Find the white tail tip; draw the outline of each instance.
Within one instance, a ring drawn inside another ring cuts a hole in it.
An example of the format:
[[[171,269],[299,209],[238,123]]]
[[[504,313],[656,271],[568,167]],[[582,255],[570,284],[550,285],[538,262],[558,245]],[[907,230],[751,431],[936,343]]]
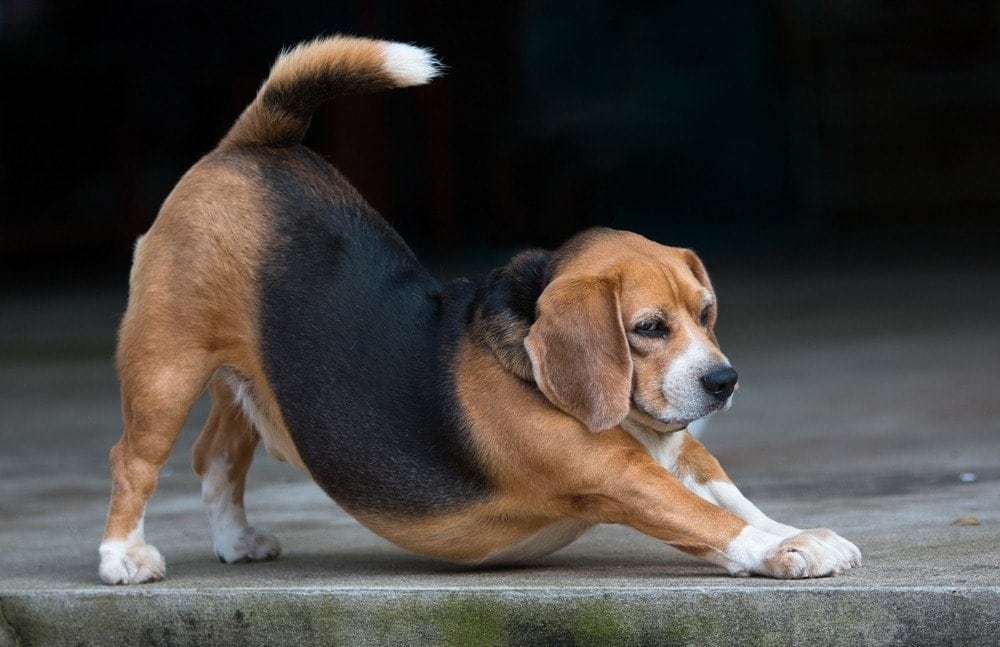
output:
[[[394,42],[388,42],[383,47],[385,69],[400,86],[409,86],[425,84],[442,73],[442,66],[430,50],[407,44]]]

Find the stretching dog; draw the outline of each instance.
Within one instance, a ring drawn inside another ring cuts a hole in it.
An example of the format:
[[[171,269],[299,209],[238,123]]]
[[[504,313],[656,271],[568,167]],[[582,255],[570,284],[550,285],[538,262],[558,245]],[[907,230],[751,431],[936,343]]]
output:
[[[280,56],[256,98],[217,147],[189,170],[166,200],[152,228],[136,243],[127,310],[122,321],[117,354],[125,432],[110,454],[113,488],[98,573],[110,584],[143,583],[165,577],[165,560],[143,537],[144,508],[190,409],[206,387],[212,395],[212,412],[193,452],[219,558],[230,563],[276,558],[281,549],[274,535],[249,525],[243,507],[245,476],[260,439],[270,454],[302,469],[363,525],[405,549],[470,565],[513,562],[550,554],[598,523],[622,523],[737,574],[797,578],[831,575],[860,563],[857,547],[827,529],[803,531],[771,520],[740,494],[716,461],[685,429],[689,423],[729,404],[738,376],[720,351],[714,333],[716,298],[703,265],[692,251],[662,246],[633,233],[593,228],[553,251],[526,250],[478,283],[462,280],[443,285],[422,268],[404,242],[335,169],[300,144],[316,106],[339,94],[422,84],[437,75],[438,64],[428,51],[402,44],[336,36],[303,44]]]

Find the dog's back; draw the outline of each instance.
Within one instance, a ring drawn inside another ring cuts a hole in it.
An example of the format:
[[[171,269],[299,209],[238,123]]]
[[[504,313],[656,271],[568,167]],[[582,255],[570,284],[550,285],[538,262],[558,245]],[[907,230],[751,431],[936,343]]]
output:
[[[470,284],[443,286],[428,274],[380,217],[357,196],[343,196],[344,183],[326,163],[301,147],[260,160],[272,228],[256,281],[263,369],[301,458],[319,484],[342,505],[351,509],[377,508],[411,514],[464,503],[483,494],[481,480],[465,450],[451,367],[465,305],[474,293]]]
[[[136,245],[130,287],[130,313],[169,307],[165,300],[182,296],[187,305],[172,302],[177,328],[194,327],[202,334],[214,337],[212,346],[223,347],[245,336],[246,330],[229,330],[216,320],[253,298],[251,285],[276,231],[289,236],[304,222],[338,229],[345,241],[365,239],[377,248],[365,250],[364,261],[377,261],[379,250],[405,267],[385,267],[386,272],[422,270],[401,238],[371,209],[349,183],[331,166],[300,144],[315,109],[321,102],[338,95],[425,83],[437,74],[437,64],[428,51],[406,45],[358,38],[338,37],[307,42],[280,55],[258,94],[216,148],[186,172],[165,201],[153,225]],[[126,346],[132,319],[127,313],[121,329]]]

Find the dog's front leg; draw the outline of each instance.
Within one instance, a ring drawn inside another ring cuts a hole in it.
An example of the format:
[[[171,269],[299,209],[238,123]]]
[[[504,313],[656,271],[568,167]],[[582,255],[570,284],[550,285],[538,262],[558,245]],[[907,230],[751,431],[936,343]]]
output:
[[[613,482],[607,481],[596,492],[571,496],[571,504],[576,516],[594,523],[617,523],[627,525],[684,551],[723,566],[733,575],[742,576],[757,574],[780,578],[800,578],[832,575],[850,567],[848,561],[817,536],[804,532],[785,537],[755,527],[731,512],[697,495],[685,486],[672,474],[644,454],[639,457],[632,457],[622,469],[616,470]]]
[[[719,463],[700,442],[682,430],[676,461],[673,471],[685,486],[702,498],[720,506],[759,530],[785,538],[790,538],[800,535],[811,536],[828,547],[828,551],[838,556],[840,564],[839,571],[861,565],[861,553],[855,545],[829,529],[823,528],[804,530],[775,521],[762,512],[757,506],[747,499],[729,478]]]

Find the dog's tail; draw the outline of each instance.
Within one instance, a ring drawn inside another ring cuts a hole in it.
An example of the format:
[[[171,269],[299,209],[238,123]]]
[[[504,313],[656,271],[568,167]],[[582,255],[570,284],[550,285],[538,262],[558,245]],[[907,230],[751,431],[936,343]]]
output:
[[[280,54],[254,100],[246,109],[223,139],[221,146],[259,145],[277,147],[291,146],[300,143],[319,104],[336,96],[424,84],[440,74],[441,66],[431,51],[407,44],[344,36],[335,36],[302,43]]]

